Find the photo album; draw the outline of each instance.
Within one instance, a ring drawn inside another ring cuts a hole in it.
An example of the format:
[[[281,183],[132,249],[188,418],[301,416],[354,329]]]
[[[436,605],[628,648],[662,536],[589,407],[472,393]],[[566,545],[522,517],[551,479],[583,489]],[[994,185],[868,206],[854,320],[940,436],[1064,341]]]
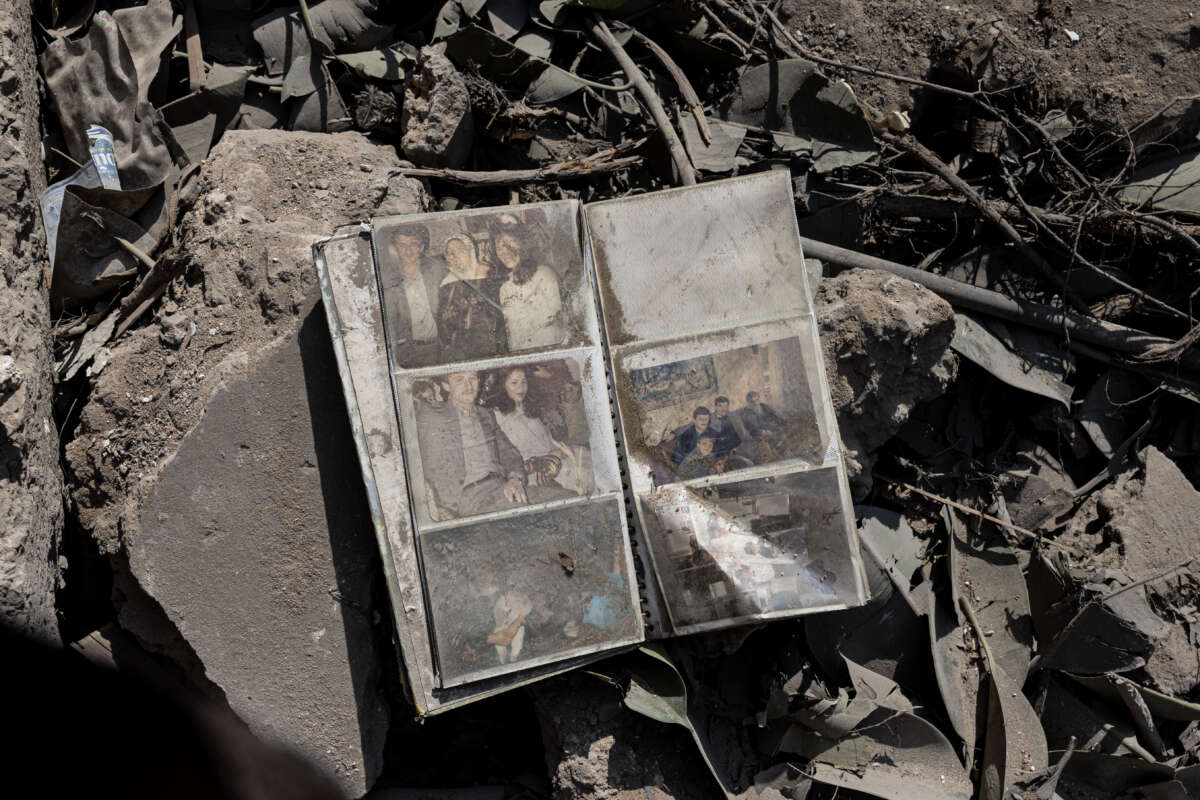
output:
[[[656,639],[862,605],[867,591],[796,221],[789,173],[783,170],[588,204],[570,200],[381,218],[337,233],[313,247],[323,298],[394,612],[406,683],[419,715],[433,714]]]

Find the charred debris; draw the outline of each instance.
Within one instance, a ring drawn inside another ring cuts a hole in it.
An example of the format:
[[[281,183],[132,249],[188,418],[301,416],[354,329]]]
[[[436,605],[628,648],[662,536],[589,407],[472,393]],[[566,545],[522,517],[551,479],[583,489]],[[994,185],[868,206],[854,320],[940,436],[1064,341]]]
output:
[[[450,0],[444,3],[43,0],[33,4],[33,41],[42,80],[45,184],[75,183],[42,201],[48,241],[56,419],[67,483],[66,577],[59,608],[68,641],[126,625],[144,648],[152,637],[120,614],[138,570],[105,506],[170,454],[171,447],[99,464],[99,402],[115,431],[128,418],[153,437],[153,417],[121,410],[117,390],[96,388],[106,370],[151,371],[146,383],[204,371],[210,349],[270,338],[300,316],[311,281],[267,264],[265,276],[236,275],[251,310],[218,318],[222,288],[206,267],[204,226],[235,218],[245,243],[266,220],[232,170],[209,175],[211,157],[247,131],[276,131],[281,148],[303,136],[314,159],[328,155],[316,137],[361,133],[337,147],[340,162],[296,169],[289,188],[314,207],[334,202],[351,172],[360,196],[339,215],[459,208],[572,197],[592,201],[768,169],[790,170],[805,249],[822,267],[818,312],[853,481],[874,598],[865,608],[648,648],[418,728],[409,723],[397,685],[387,690],[393,713],[346,791],[421,785],[431,797],[656,796],[967,798],[1200,797],[1200,493],[1200,312],[1193,301],[1200,289],[1200,100],[1196,96],[1106,97],[1053,72],[1063,52],[1102,45],[1054,2],[988,16],[963,12],[956,28],[921,37],[899,3],[883,4],[905,24],[883,48],[921,49],[927,67],[918,74],[897,69],[907,58],[863,58],[852,31],[828,29],[821,4],[751,0]],[[210,691],[222,682],[200,648],[159,642],[157,655]],[[19,387],[22,373],[0,354],[0,401]],[[502,743],[508,719],[520,719],[530,747]],[[155,411],[166,396],[135,388],[127,402]],[[674,742],[646,747],[662,765],[639,763],[637,740]],[[1195,52],[1194,22],[1179,59]]]

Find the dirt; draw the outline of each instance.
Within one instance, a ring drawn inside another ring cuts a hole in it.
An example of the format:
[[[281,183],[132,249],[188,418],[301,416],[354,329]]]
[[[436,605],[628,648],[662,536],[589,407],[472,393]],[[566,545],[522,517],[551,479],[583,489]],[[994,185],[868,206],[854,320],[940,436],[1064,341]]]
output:
[[[9,4],[0,9],[0,250],[6,254],[0,277],[0,372],[5,373],[0,383],[0,623],[45,639],[58,639],[55,596],[61,576],[59,540],[63,525],[57,433],[52,412],[52,358],[50,350],[47,259],[37,202],[44,185],[41,163],[38,76],[32,45],[31,21],[24,4]]]
[[[1200,21],[1190,6],[1166,0],[1106,0],[1090,3],[1072,3],[1068,0],[983,0],[979,2],[914,2],[910,0],[783,0],[778,14],[806,47],[827,58],[915,77],[927,77],[969,89],[969,70],[990,76],[989,83],[1030,83],[1043,95],[1046,108],[1074,105],[1091,114],[1129,126],[1146,119],[1176,97],[1196,93],[1195,76],[1200,69]],[[911,87],[865,75],[845,75],[857,95],[880,109],[914,109]],[[970,64],[971,56],[984,56],[991,41],[995,44],[977,68]],[[936,117],[939,107],[931,105],[928,111]],[[1074,43],[1066,30],[1080,35]]]
[[[420,185],[410,179],[389,179],[387,171],[399,163],[394,150],[352,132],[332,135],[270,131],[228,132],[207,161],[196,202],[182,217],[173,249],[164,257],[173,261],[186,279],[175,281],[151,320],[112,347],[112,363],[100,374],[82,411],[76,436],[66,448],[69,489],[80,520],[104,552],[115,553],[121,548],[121,516],[136,509],[137,500],[184,434],[197,424],[212,393],[255,352],[295,327],[299,311],[316,290],[310,245],[340,225],[360,221],[393,207],[408,210],[425,202]],[[280,192],[278,175],[293,176]]]
[[[849,270],[821,282],[814,298],[831,395],[839,423],[839,432],[850,461],[855,497],[863,496],[871,484],[872,452],[898,432],[917,403],[943,394],[957,377],[957,358],[948,348],[955,329],[952,306],[922,286],[889,274],[871,270]]]

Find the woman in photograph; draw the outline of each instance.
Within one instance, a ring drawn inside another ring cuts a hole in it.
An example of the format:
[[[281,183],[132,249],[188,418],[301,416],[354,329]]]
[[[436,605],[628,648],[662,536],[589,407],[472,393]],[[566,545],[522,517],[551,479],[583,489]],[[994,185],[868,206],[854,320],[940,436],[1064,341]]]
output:
[[[440,285],[437,325],[443,356],[448,362],[500,354],[506,351],[504,315],[499,302],[500,278],[490,275],[489,265],[479,259],[474,241],[466,234],[456,234],[447,239],[444,246],[444,257],[450,270]]]
[[[573,447],[556,440],[543,421],[526,410],[525,402],[529,388],[526,367],[518,366],[505,369],[499,373],[496,391],[490,403],[497,411],[496,418],[501,429],[510,442],[519,450],[524,461],[528,483],[542,486],[559,486],[574,494],[586,494],[592,490],[590,451],[585,447]]]
[[[499,288],[499,299],[508,333],[509,351],[515,351],[561,344],[565,332],[562,301],[558,276],[552,268],[540,263],[536,253],[525,242],[521,225],[513,219],[509,221],[504,220],[492,227],[492,240],[497,258],[508,272],[507,278]]]

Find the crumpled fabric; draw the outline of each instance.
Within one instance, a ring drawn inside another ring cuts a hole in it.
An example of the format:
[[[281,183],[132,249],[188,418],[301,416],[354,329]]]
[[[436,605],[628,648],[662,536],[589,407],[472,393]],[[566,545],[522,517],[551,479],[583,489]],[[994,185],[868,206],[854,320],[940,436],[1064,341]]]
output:
[[[129,35],[138,37],[132,51],[119,21],[105,11],[96,14],[86,35],[78,39],[56,39],[40,57],[43,76],[63,130],[69,155],[83,164],[89,161],[87,126],[98,123],[112,132],[121,189],[88,189],[77,186],[68,187],[64,197],[53,270],[52,297],[56,306],[75,305],[96,299],[114,288],[114,275],[140,267],[138,261],[115,242],[113,234],[129,240],[145,252],[153,251],[165,233],[163,210],[166,206],[163,187],[173,163],[165,138],[159,129],[155,109],[143,98],[161,63],[153,48],[170,44],[164,30],[177,30],[173,15],[168,16],[169,0],[142,7],[140,14],[122,17],[129,25]]]

